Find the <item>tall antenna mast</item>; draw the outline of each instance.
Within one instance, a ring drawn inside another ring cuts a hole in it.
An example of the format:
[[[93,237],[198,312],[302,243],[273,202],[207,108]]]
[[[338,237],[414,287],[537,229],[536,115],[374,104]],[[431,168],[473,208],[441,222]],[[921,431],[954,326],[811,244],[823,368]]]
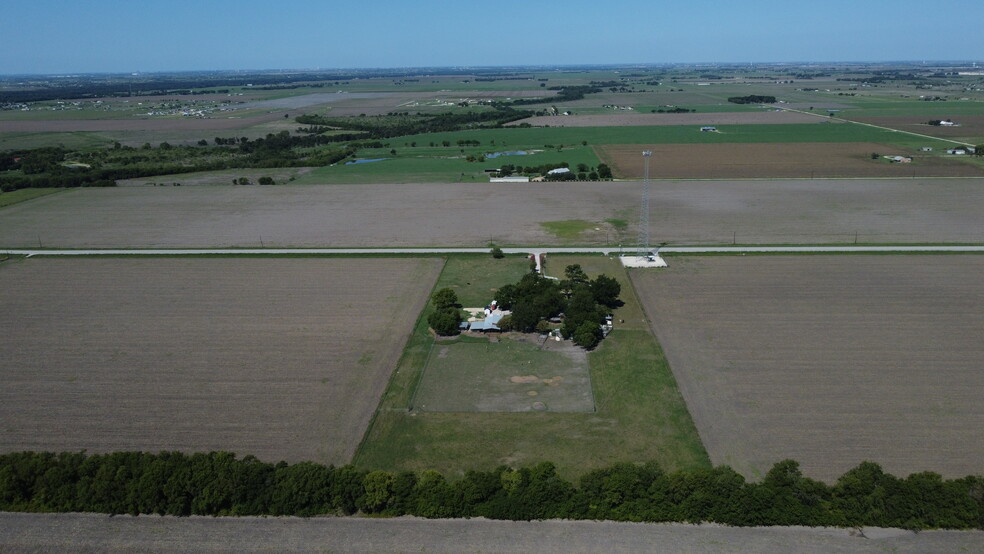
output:
[[[640,214],[638,239],[639,257],[644,258],[650,255],[649,197],[649,168],[652,151],[643,151],[642,154],[644,158],[644,175],[642,204]]]

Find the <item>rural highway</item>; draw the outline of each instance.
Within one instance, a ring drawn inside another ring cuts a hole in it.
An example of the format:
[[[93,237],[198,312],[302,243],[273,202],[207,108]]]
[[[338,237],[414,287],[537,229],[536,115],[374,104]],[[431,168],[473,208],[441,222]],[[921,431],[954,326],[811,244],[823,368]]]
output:
[[[206,248],[186,249],[0,249],[0,254],[19,256],[120,256],[131,255],[154,256],[223,255],[357,255],[376,254],[397,255],[420,254],[490,253],[490,248],[436,247],[432,248],[256,248],[210,249]],[[658,249],[661,254],[768,254],[774,253],[827,254],[862,253],[984,253],[984,245],[898,245],[870,246],[845,245],[841,246],[665,246]],[[507,254],[527,253],[564,254],[594,253],[607,255],[620,253],[629,254],[636,252],[635,246],[624,245],[620,248],[611,246],[603,247],[503,247],[502,251]]]

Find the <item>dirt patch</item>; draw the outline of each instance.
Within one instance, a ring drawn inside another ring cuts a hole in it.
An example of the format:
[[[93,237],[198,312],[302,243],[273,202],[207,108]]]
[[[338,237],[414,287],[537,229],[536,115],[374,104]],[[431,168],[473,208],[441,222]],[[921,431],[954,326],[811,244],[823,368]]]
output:
[[[28,450],[108,452],[122,450],[206,452],[221,449],[271,462],[312,460],[324,463],[349,463],[441,266],[437,259],[87,259],[30,259],[0,265],[0,334],[5,338],[0,367],[5,382],[0,396],[0,452]]]
[[[0,513],[0,551],[58,551],[123,553],[134,552],[308,552],[320,550],[344,552],[404,552],[414,550],[439,553],[498,552],[532,552],[564,554],[583,552],[630,553],[652,551],[658,543],[660,552],[749,553],[761,554],[795,552],[808,554],[897,552],[902,553],[978,551],[984,539],[984,531],[909,531],[866,528],[862,537],[853,529],[789,527],[733,527],[711,524],[666,524],[583,521],[497,521],[480,518],[449,520],[400,518],[160,517],[146,514],[138,517],[91,514],[36,514]]]
[[[652,145],[643,148],[654,152],[650,164],[650,178],[694,179],[751,178],[835,178],[894,177],[898,178],[980,176],[984,175],[984,169],[957,160],[876,143],[752,143],[736,144]],[[600,157],[611,166],[616,176],[624,178],[641,178],[644,174],[644,158],[640,155],[641,145],[605,145],[594,147]],[[912,163],[903,164],[871,159],[872,152],[882,155],[904,155],[912,158]]]
[[[39,132],[46,133],[69,132],[126,131],[219,131],[245,128],[260,124],[283,119],[284,113],[281,111],[276,113],[239,117],[235,116],[208,118],[175,117],[171,118],[151,118],[92,120],[47,120],[3,121],[3,132]]]
[[[510,382],[518,384],[522,384],[535,383],[540,382],[540,378],[536,376],[514,376],[509,378]]]
[[[664,113],[622,113],[563,116],[538,116],[525,119],[509,124],[515,126],[526,122],[534,126],[567,127],[615,127],[638,126],[676,126],[685,125],[702,126],[709,125],[821,123],[822,119],[811,115],[792,112],[761,111],[763,112],[723,112],[680,114]]]
[[[940,119],[940,117],[918,116],[905,116],[855,117],[845,114],[851,120],[937,137],[955,139],[972,138],[975,145],[979,143],[984,135],[984,115],[964,115],[949,117],[942,117],[942,119],[950,119],[960,126],[932,126],[927,123],[932,119]]]
[[[117,185],[121,187],[134,186],[173,186],[174,182],[183,186],[210,185],[230,185],[233,181],[244,177],[250,180],[250,184],[256,185],[261,177],[272,177],[276,185],[281,185],[306,174],[315,169],[310,167],[302,167],[298,168],[258,169],[248,168],[207,172],[182,174],[163,177],[137,178],[132,179],[118,180]]]
[[[984,382],[979,362],[984,358],[984,297],[980,293],[980,276],[984,269],[984,256],[964,256],[844,256],[673,258],[667,270],[630,272],[713,463],[730,465],[749,478],[760,478],[778,461],[789,457],[800,462],[805,475],[831,481],[864,460],[876,461],[897,477],[929,470],[951,478],[984,473],[984,407],[979,398]]]

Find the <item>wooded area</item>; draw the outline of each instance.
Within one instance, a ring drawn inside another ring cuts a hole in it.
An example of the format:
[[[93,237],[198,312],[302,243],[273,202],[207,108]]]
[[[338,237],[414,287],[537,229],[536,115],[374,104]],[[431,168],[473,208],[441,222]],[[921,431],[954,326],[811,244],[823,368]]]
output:
[[[884,472],[878,464],[865,462],[841,476],[832,486],[802,476],[796,461],[786,460],[777,463],[760,483],[750,483],[728,466],[668,473],[655,464],[620,463],[582,475],[577,486],[559,477],[549,461],[517,470],[503,466],[490,471],[467,471],[462,479],[450,481],[436,471],[390,473],[321,465],[309,462],[271,464],[225,452],[203,454],[122,452],[100,455],[19,452],[0,456],[0,510],[32,512],[85,512],[176,515],[265,515],[376,514],[386,516],[412,515],[430,518],[481,517],[512,520],[579,519],[661,522],[714,522],[737,526],[788,525],[827,526],[875,526],[914,529],[942,528],[959,529],[984,528],[984,478],[977,475],[948,481],[929,471],[900,479]]]

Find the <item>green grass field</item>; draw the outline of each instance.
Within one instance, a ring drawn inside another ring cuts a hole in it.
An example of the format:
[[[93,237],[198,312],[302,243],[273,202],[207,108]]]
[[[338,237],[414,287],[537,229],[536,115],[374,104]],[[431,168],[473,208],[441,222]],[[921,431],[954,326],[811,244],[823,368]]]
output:
[[[4,193],[0,193],[0,208],[21,202],[67,190],[60,188],[28,188]]]
[[[540,151],[520,156],[502,156],[482,162],[468,162],[464,157],[468,155],[479,156],[487,153],[512,150],[514,148],[500,144],[492,145],[488,134],[483,142],[484,148],[466,147],[464,153],[457,147],[404,146],[405,143],[429,144],[418,137],[404,139],[391,139],[391,148],[364,149],[358,151],[358,157],[364,159],[387,158],[383,161],[353,165],[338,164],[320,168],[296,180],[296,184],[346,184],[456,182],[488,182],[488,177],[483,170],[487,168],[497,168],[507,164],[533,166],[566,162],[573,168],[580,162],[595,168],[600,162],[591,147],[569,144],[560,151],[538,147]],[[398,152],[395,156],[389,152],[392,148]]]
[[[588,354],[596,413],[444,413],[407,411],[417,384],[433,348],[439,348],[427,330],[425,310],[384,395],[374,421],[353,461],[358,467],[393,470],[437,469],[448,475],[460,475],[468,469],[492,469],[502,464],[520,466],[552,460],[562,475],[569,478],[617,461],[641,462],[655,460],[668,469],[707,467],[710,463],[662,351],[652,335],[623,268],[616,260],[596,256],[588,257],[560,257],[549,259],[547,274],[562,274],[567,264],[580,263],[590,277],[602,271],[622,282],[624,306],[615,311],[616,328],[598,349]],[[476,277],[470,281],[472,290],[489,290],[503,283],[491,274],[501,260],[451,257],[436,287],[453,286],[461,274],[475,275],[482,265],[490,268],[490,277],[479,283]]]
[[[62,146],[69,149],[86,150],[111,147],[113,143],[112,139],[100,133],[88,132],[67,132],[53,133],[31,132],[0,132],[0,150],[29,149],[56,146]]]
[[[718,125],[719,133],[701,133],[698,126],[608,127],[545,127],[492,129],[418,135],[410,139],[397,138],[390,141],[396,143],[411,140],[421,143],[449,141],[453,144],[459,140],[478,140],[485,144],[494,139],[499,147],[514,148],[542,148],[546,145],[580,145],[584,140],[590,145],[615,144],[692,144],[715,143],[838,142],[891,142],[896,134],[890,131],[835,121],[827,124]]]
[[[545,341],[520,341],[504,338],[500,340],[458,340],[452,343],[438,342],[432,350],[412,401],[412,410],[427,412],[527,412],[538,411],[591,413],[594,407],[587,357],[583,350],[573,347],[569,342]]]

